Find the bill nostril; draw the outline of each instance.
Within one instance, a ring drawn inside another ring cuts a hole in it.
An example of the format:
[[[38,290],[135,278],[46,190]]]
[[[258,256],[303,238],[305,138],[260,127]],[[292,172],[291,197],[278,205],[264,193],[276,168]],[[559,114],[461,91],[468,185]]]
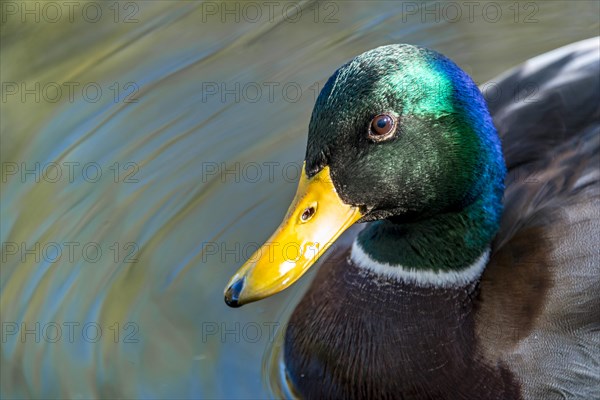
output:
[[[308,221],[313,216],[315,212],[315,208],[311,206],[305,209],[301,216],[301,220],[304,222]]]

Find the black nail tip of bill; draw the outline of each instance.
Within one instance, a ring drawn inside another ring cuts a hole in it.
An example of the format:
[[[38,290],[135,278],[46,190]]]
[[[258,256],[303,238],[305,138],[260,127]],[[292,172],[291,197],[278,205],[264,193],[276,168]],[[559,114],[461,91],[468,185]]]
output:
[[[235,282],[226,290],[224,298],[227,305],[233,308],[241,307],[242,304],[239,303],[239,296],[244,286],[245,278]]]

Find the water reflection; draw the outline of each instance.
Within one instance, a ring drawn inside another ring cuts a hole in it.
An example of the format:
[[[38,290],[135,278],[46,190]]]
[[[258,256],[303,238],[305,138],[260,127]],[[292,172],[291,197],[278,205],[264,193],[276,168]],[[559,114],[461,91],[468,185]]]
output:
[[[302,160],[309,117],[318,90],[337,67],[355,55],[374,47],[399,41],[429,46],[450,56],[481,83],[531,56],[598,33],[598,2],[532,2],[520,5],[495,3],[500,16],[482,1],[471,15],[464,2],[453,2],[462,15],[436,2],[275,2],[272,15],[267,4],[255,3],[262,17],[241,3],[185,1],[127,1],[121,2],[77,2],[72,16],[61,2],[51,2],[62,11],[39,2],[2,2],[2,136],[1,273],[2,346],[1,359],[2,396],[30,398],[148,397],[157,398],[259,398],[271,396],[260,367],[264,353],[273,349],[272,330],[284,322],[310,277],[285,293],[238,310],[226,308],[221,292],[229,277],[278,224],[294,192]]]

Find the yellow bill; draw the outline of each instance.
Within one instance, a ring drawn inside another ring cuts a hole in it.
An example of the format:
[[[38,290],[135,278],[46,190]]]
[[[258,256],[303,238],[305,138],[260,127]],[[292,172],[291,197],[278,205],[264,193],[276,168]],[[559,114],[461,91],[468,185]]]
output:
[[[290,286],[302,276],[345,230],[362,217],[358,207],[345,204],[338,195],[332,182],[329,167],[325,167],[322,171],[309,179],[303,169],[296,195],[282,223],[264,245],[260,247],[229,281],[224,293],[226,302],[229,306],[238,307],[244,304],[262,299],[277,293]]]

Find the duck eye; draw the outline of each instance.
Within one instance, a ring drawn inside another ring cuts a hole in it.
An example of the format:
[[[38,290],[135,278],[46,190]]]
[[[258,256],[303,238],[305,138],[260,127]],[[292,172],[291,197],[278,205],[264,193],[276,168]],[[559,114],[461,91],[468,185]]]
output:
[[[396,126],[396,118],[389,114],[380,114],[374,117],[370,125],[369,132],[369,138],[376,141],[380,141],[388,139],[393,136]]]

